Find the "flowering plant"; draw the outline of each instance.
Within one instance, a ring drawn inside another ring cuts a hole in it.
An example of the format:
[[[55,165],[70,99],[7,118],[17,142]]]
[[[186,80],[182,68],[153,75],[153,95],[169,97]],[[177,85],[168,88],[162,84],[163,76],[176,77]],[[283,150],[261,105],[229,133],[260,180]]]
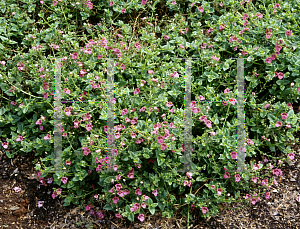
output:
[[[28,12],[37,11],[40,19],[30,34],[24,36],[24,19],[28,13],[18,8],[14,14],[2,17],[1,23],[10,25],[11,32],[7,32],[6,49],[1,45],[0,87],[3,92],[0,111],[2,147],[16,149],[13,153],[6,152],[7,156],[13,157],[16,152],[29,152],[33,150],[39,155],[46,156],[36,165],[42,185],[46,185],[46,179],[60,187],[53,191],[52,198],[64,198],[64,206],[79,204],[79,200],[90,196],[91,201],[84,209],[102,220],[105,216],[101,211],[94,213],[93,206],[106,199],[104,210],[114,211],[116,218],[126,217],[131,221],[143,221],[148,212],[153,215],[159,209],[164,217],[173,217],[176,210],[183,207],[183,214],[189,214],[191,209],[200,208],[202,218],[217,214],[220,204],[225,202],[242,201],[248,204],[255,204],[266,191],[265,198],[270,198],[269,185],[276,185],[276,180],[282,173],[278,159],[282,162],[295,156],[287,142],[294,139],[293,132],[299,131],[300,115],[294,112],[292,103],[296,103],[300,93],[299,66],[299,26],[297,22],[296,3],[280,1],[272,8],[271,4],[266,7],[263,1],[243,1],[205,2],[200,3],[189,1],[188,17],[184,17],[183,3],[175,1],[157,1],[153,4],[144,0],[138,3],[88,1],[68,4],[62,0],[37,4],[25,3]],[[245,60],[245,151],[247,172],[239,173],[236,169],[237,152],[236,137],[237,86],[235,80],[237,72],[234,59],[237,55]],[[198,58],[191,63],[192,75],[192,170],[183,174],[177,171],[184,168],[184,148],[185,68],[178,58]],[[62,172],[50,173],[54,166],[54,98],[56,68],[53,61],[60,57],[59,67],[61,71],[61,100],[71,102],[62,106],[62,125],[59,129],[62,139]],[[114,97],[110,102],[114,104],[114,149],[115,163],[113,168],[116,172],[103,172],[108,169],[107,144],[109,140],[107,133],[107,95],[109,68],[106,58],[114,58]],[[174,21],[162,21],[160,25],[150,14],[142,18],[137,15],[132,29],[126,17],[137,9],[154,10],[158,2],[174,13]],[[69,31],[76,25],[85,30],[81,40],[74,33]],[[95,8],[105,14],[101,24],[94,21],[97,14]],[[259,175],[265,169],[274,177],[269,180]],[[249,191],[251,185],[262,184],[256,188],[264,191]],[[56,11],[51,16],[46,9],[50,7]],[[141,28],[139,38],[135,36],[137,27]],[[278,151],[284,152],[286,158],[278,157]],[[121,31],[112,33],[112,24]],[[27,48],[22,51],[15,51],[22,45]],[[256,162],[259,154],[265,160]],[[73,10],[80,9],[80,17]],[[84,22],[91,17],[92,24]],[[237,8],[235,13],[230,8]]]

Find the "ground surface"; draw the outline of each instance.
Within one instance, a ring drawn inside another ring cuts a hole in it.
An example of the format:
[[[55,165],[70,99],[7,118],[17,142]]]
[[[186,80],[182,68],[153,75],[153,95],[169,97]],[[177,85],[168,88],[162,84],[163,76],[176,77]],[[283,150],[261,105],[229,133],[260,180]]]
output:
[[[100,220],[89,215],[81,208],[72,206],[70,207],[63,207],[60,200],[51,198],[53,184],[47,184],[43,187],[38,180],[37,173],[34,168],[34,162],[40,157],[35,157],[34,151],[23,156],[16,156],[11,159],[6,158],[5,151],[0,151],[0,228],[7,228],[11,229],[18,228],[37,228],[41,229],[52,228],[110,228],[150,228],[154,229],[177,228],[186,228],[187,222],[187,217],[182,217],[181,213],[176,211],[175,218],[171,219],[162,218],[160,213],[156,212],[154,216],[147,214],[143,223],[136,222],[132,224],[129,220],[123,219],[116,219],[112,213],[104,210],[102,211],[106,216],[104,220]],[[300,146],[299,142],[295,142],[295,145],[291,146],[295,154],[295,158],[290,164],[286,163],[281,169],[284,174],[277,180],[279,185],[270,187],[271,197],[269,200],[263,198],[254,205],[250,205],[239,209],[234,209],[242,206],[237,203],[223,205],[229,209],[222,208],[216,217],[213,217],[206,220],[202,219],[198,216],[199,209],[192,212],[193,220],[189,221],[190,228],[286,228],[300,228],[300,214],[299,209],[300,203],[296,199],[300,194]],[[15,193],[14,188],[18,186],[23,190],[19,193]],[[44,201],[43,207],[37,207],[37,201]],[[295,113],[300,112],[300,107],[294,107]],[[96,210],[102,210],[100,205],[96,206]],[[300,138],[299,132],[294,137]]]

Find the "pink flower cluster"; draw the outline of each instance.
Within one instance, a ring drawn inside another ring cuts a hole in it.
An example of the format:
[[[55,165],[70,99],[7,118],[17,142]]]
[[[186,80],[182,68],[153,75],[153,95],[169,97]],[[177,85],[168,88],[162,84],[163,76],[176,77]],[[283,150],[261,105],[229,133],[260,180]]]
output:
[[[255,196],[259,195],[255,192],[252,197],[252,199],[250,194],[245,194],[247,195],[243,198],[248,199],[249,198],[252,204],[255,205],[255,203],[261,198],[259,197],[255,198]]]
[[[205,123],[205,124],[208,128],[212,128],[212,123],[211,125],[212,122],[208,120],[207,121],[207,116],[203,115],[205,116],[202,116],[198,119],[201,121]]]
[[[276,50],[276,54],[274,53],[269,57],[267,57],[265,61],[266,63],[270,63],[278,57],[275,55],[279,55],[280,51],[282,48],[281,43],[282,45],[283,41],[282,39],[278,39],[280,40],[274,44],[276,44],[275,48]],[[269,37],[271,36],[271,31],[272,33],[271,29],[266,29],[266,36]],[[284,77],[282,76],[283,77],[279,79],[281,79]],[[275,78],[277,76],[276,74]]]

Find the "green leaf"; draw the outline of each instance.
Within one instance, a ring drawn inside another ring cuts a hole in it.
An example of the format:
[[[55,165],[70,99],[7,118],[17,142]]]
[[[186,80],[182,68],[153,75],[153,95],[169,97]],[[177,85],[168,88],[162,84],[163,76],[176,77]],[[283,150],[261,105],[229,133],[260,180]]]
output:
[[[72,178],[72,181],[76,182],[74,181],[79,181],[79,180],[78,176],[74,176],[76,177]]]
[[[156,214],[155,213],[155,208],[154,207],[150,207],[149,210],[152,215]]]
[[[3,106],[0,110],[0,115],[3,115],[6,111],[4,107]]]
[[[292,108],[287,114],[288,118],[292,118],[294,115],[294,110]]]
[[[263,119],[266,115],[266,112],[260,112],[260,115]]]
[[[25,106],[22,110],[22,111],[24,114],[27,113],[27,112],[29,108],[30,107]]]
[[[162,202],[158,200],[158,206],[161,210],[162,212],[164,210],[165,206]]]
[[[172,87],[172,90],[167,92],[167,93],[176,99],[179,94],[181,94],[181,92],[177,89],[173,89]]]
[[[126,205],[125,210],[125,212],[130,213],[128,212],[132,212],[130,210],[130,206],[128,205]]]
[[[70,189],[73,187],[74,187],[74,183],[70,181],[69,183],[68,181],[67,188]]]
[[[18,130],[16,131],[20,134],[22,134],[24,126],[24,123],[18,123],[17,126]]]
[[[268,114],[268,117],[270,121],[275,122],[276,121],[276,117],[274,115],[270,114]]]
[[[132,212],[128,214],[128,219],[133,222],[134,220],[134,214]]]
[[[149,205],[153,204],[153,200],[149,197],[150,198],[146,200],[147,205]]]
[[[82,195],[82,189],[79,188],[76,192],[77,195],[80,196]]]
[[[215,79],[219,78],[219,75],[211,70],[210,72],[205,72],[204,74],[207,78],[208,76],[208,82],[211,82]]]
[[[158,165],[159,166],[163,165],[165,161],[165,159],[160,157],[160,154],[158,150],[156,150],[156,154]]]
[[[14,115],[12,115],[13,121],[10,123],[15,123],[19,121],[21,118],[21,117]]]
[[[109,203],[108,203],[102,208],[105,210],[113,210],[113,209]]]

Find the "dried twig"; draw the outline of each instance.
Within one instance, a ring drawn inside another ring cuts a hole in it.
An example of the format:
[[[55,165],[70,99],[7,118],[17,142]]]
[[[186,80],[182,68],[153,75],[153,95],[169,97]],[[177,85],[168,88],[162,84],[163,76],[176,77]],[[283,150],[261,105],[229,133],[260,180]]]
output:
[[[134,25],[133,29],[133,33],[130,40],[128,50],[129,53],[130,47],[130,46],[132,39],[133,38],[136,26],[136,23],[138,18],[141,14],[140,12],[136,19]]]

